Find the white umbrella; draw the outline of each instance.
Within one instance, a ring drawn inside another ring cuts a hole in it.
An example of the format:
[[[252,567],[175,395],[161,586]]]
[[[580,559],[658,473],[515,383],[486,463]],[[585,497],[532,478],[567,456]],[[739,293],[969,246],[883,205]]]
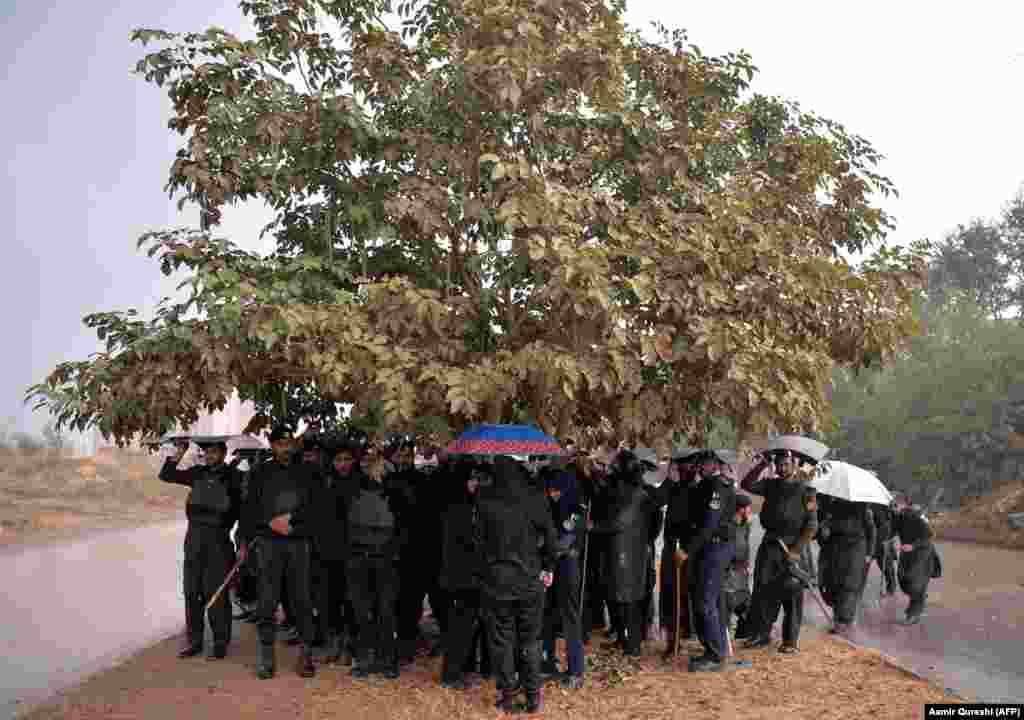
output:
[[[892,496],[875,475],[869,471],[854,465],[838,461],[828,461],[819,464],[815,470],[815,475],[810,485],[821,493],[847,501],[879,504],[888,506],[892,500]]]

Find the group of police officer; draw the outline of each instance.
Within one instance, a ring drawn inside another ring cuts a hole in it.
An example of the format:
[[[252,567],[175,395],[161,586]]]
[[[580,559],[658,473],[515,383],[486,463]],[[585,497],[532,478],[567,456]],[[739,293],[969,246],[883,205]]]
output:
[[[188,642],[180,657],[202,654],[206,606],[213,637],[210,659],[225,658],[231,638],[232,608],[222,586],[233,569],[241,568],[236,594],[259,631],[257,676],[273,677],[279,605],[294,630],[289,642],[300,646],[298,673],[305,678],[315,675],[314,646],[325,646],[325,661],[351,660],[353,677],[399,678],[401,662],[415,656],[426,597],[444,638],[431,652],[444,654],[442,685],[464,689],[467,670],[495,675],[498,709],[513,711],[517,692],[525,691],[527,711],[539,711],[543,681],[556,675],[566,689],[583,687],[585,644],[609,620],[612,642],[627,656],[638,656],[652,617],[656,594],[654,544],[664,528],[660,612],[671,656],[681,639],[696,635],[705,651],[690,661],[691,672],[718,671],[731,653],[729,625],[736,618],[736,637],[751,647],[766,646],[780,610],[784,613],[781,653],[797,653],[803,610],[803,591],[815,583],[809,560],[812,539],[822,544],[824,589],[840,627],[850,623],[877,540],[877,524],[863,506],[822,503],[797,468],[805,459],[789,451],[763,455],[742,482],[742,490],[765,498],[760,517],[765,533],[755,559],[750,591],[750,498],[737,492],[723,459],[709,450],[671,462],[666,482],[650,484],[654,462],[624,449],[606,466],[580,453],[533,475],[509,457],[484,462],[445,457],[430,475],[414,467],[415,446],[409,439],[392,446],[390,456],[373,444],[346,437],[329,442],[307,436],[299,458],[291,429],[279,426],[270,433],[271,457],[250,461],[247,473],[227,463],[224,442],[205,444],[205,464],[178,470],[185,446],[165,462],[160,479],[189,486],[184,582]],[[925,516],[903,504],[889,524],[901,543],[899,583],[911,598],[907,622],[919,620],[935,565]],[[555,640],[564,636],[568,671],[560,673]],[[856,569],[859,583],[847,582]]]

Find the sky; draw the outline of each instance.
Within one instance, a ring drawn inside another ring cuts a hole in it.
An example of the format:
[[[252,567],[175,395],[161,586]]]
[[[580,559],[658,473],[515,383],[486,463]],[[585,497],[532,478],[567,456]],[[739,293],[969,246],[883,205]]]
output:
[[[137,238],[145,231],[198,223],[198,211],[191,205],[179,212],[162,188],[181,137],[165,128],[171,106],[165,93],[130,72],[145,50],[128,40],[136,26],[191,32],[215,25],[248,36],[249,28],[234,0],[181,0],[173,4],[151,0],[0,0],[0,95],[7,109],[0,114],[0,145],[8,171],[0,180],[0,213],[7,230],[1,242],[0,301],[7,311],[9,350],[0,355],[0,426],[37,433],[48,418],[22,405],[27,386],[42,381],[59,362],[85,359],[102,348],[82,319],[88,313],[136,308],[148,317],[162,297],[173,295],[180,278],[164,278],[155,262],[136,249]],[[935,239],[975,218],[995,218],[1024,182],[1024,72],[1024,3],[992,0],[963,3],[887,2],[804,2],[667,3],[662,0],[626,0],[629,24],[645,28],[652,20],[687,29],[690,40],[712,55],[746,49],[759,69],[754,91],[789,98],[869,139],[887,159],[880,170],[894,180],[901,197],[879,202],[899,223],[890,240],[901,244],[923,238]],[[270,240],[258,240],[259,229],[271,218],[264,206],[227,207],[220,230],[245,249],[270,251]]]

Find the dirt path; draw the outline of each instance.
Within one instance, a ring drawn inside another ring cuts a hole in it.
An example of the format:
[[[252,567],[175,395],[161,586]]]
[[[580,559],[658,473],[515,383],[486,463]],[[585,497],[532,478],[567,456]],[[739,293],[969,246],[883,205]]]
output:
[[[421,720],[493,718],[494,683],[481,683],[465,694],[442,690],[437,683],[441,659],[422,659],[395,684],[376,679],[366,683],[353,682],[342,666],[321,667],[316,678],[304,681],[294,673],[295,649],[279,648],[279,675],[269,682],[254,678],[255,630],[249,623],[236,626],[240,641],[226,660],[214,664],[201,658],[181,662],[174,657],[178,640],[170,640],[145,650],[121,666],[90,679],[55,702],[23,715],[24,720],[94,720],[101,718],[152,720],[223,720],[227,718],[379,718]],[[760,720],[783,717],[819,720],[850,717],[852,707],[879,720],[923,717],[923,703],[954,701],[948,694],[882,662],[877,655],[841,644],[812,631],[799,658],[788,658],[771,651],[744,652],[755,667],[714,675],[696,675],[661,664],[655,657],[661,646],[652,645],[634,671],[618,684],[603,687],[596,672],[589,675],[590,686],[576,694],[552,688],[546,692],[546,717],[615,720],[630,718],[739,717]]]

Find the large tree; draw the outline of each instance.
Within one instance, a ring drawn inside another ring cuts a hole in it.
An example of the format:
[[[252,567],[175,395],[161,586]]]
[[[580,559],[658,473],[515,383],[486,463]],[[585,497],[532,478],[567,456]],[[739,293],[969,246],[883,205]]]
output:
[[[205,198],[215,222],[221,205],[262,200],[274,207],[277,251],[271,258],[247,254],[226,240],[190,230],[154,231],[141,240],[169,273],[187,268],[192,295],[182,304],[165,303],[151,322],[121,312],[89,316],[108,349],[88,362],[64,363],[29,393],[66,425],[96,425],[119,440],[193,422],[201,411],[222,406],[233,389],[268,404],[285,384],[309,387],[326,400],[350,403],[396,430],[430,416],[457,430],[468,421],[532,419],[554,433],[601,430],[637,442],[662,442],[676,431],[699,441],[712,416],[727,418],[742,430],[814,428],[826,414],[823,389],[835,364],[860,364],[887,356],[915,327],[911,304],[923,268],[918,251],[881,248],[858,267],[845,258],[875,248],[892,223],[870,198],[894,190],[874,169],[880,157],[867,141],[784,100],[747,94],[755,70],[746,54],[706,57],[680,33],[658,28],[650,39],[623,26],[623,5],[596,0],[409,0],[394,8],[385,0],[243,0],[240,7],[256,22],[256,38],[244,40],[217,28],[193,35],[141,29],[133,37],[166,45],[138,63],[147,80],[168,86],[175,113],[168,124],[187,138],[172,165],[167,190],[184,201]]]

